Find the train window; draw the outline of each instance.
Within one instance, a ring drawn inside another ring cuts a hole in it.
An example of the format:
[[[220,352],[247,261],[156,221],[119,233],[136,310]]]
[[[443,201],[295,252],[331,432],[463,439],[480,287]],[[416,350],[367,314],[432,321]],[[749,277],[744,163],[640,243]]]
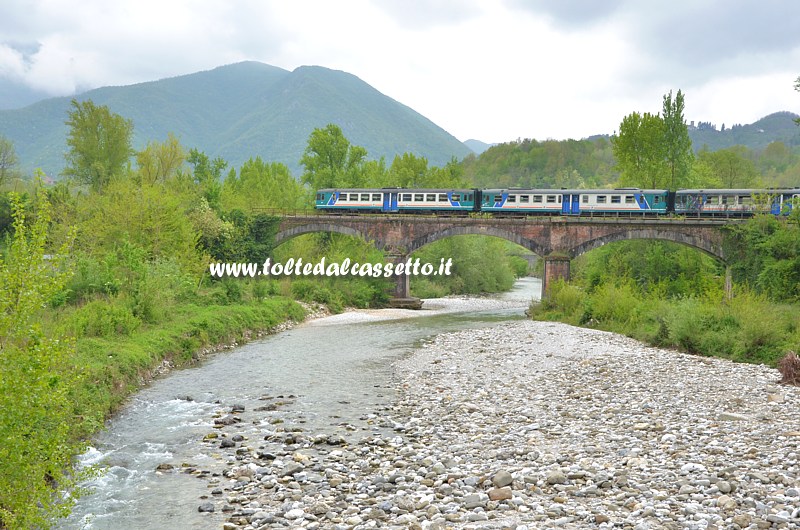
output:
[[[426,201],[429,202],[436,202],[436,194],[427,194],[426,197]]]
[[[657,204],[661,202],[661,197],[659,196],[655,196],[654,199],[654,204]]]
[[[542,195],[535,195],[534,194],[532,203],[542,203]]]
[[[617,204],[621,203],[621,196],[617,195],[612,195],[611,198],[611,203]]]
[[[635,199],[633,195],[626,195],[625,198],[625,203],[628,204],[633,204],[635,203]]]
[[[457,201],[455,202],[461,201],[461,194],[457,193],[453,193],[451,196],[453,201]]]
[[[747,195],[742,195],[744,196],[739,196],[739,204],[745,205],[747,204],[751,204],[752,200],[751,196]]]
[[[447,195],[445,194],[439,194],[438,197],[439,202],[447,202]]]
[[[370,199],[370,194],[366,193],[368,194],[361,194],[360,196],[360,200],[363,201],[369,201]]]
[[[582,195],[582,203],[587,204],[589,201],[589,195]]]
[[[465,201],[469,201],[468,202],[473,200],[473,195],[470,193],[465,196]]]
[[[603,195],[598,195],[597,198],[597,203],[600,204],[605,204],[607,199],[607,196]]]
[[[640,195],[639,198],[639,203],[641,204],[645,204],[645,197],[642,195]]]
[[[408,201],[408,202],[412,201],[412,195],[407,193],[401,195],[401,200],[404,201]]]
[[[510,203],[515,203],[516,201],[516,195],[508,195],[507,202]]]
[[[372,201],[381,201],[382,199],[380,192],[375,194],[372,194]]]
[[[721,202],[721,204],[726,205],[728,204],[728,196],[720,196]]]
[[[528,195],[520,195],[520,203],[529,203],[530,201],[530,196]]]
[[[547,195],[546,198],[546,202],[549,203],[556,203],[556,196],[554,195]]]
[[[423,202],[424,200],[424,194],[414,194],[414,201],[419,202]]]

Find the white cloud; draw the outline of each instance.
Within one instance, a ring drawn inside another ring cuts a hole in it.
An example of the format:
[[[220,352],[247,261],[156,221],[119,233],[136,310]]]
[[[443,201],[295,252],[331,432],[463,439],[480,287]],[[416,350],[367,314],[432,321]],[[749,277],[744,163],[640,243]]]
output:
[[[708,0],[698,1],[678,0],[667,5],[621,0],[597,3],[592,0],[509,0],[491,3],[474,0],[354,0],[344,3],[321,0],[220,2],[209,0],[120,0],[89,0],[78,7],[65,0],[6,0],[0,7],[0,77],[19,80],[54,95],[66,95],[82,89],[139,82],[198,71],[241,60],[257,60],[287,69],[313,64],[346,71],[414,109],[463,140],[471,137],[489,141],[505,141],[519,137],[566,138],[613,131],[623,116],[635,110],[658,112],[664,92],[680,88],[687,94],[687,119],[732,123],[751,121],[774,111],[798,109],[800,98],[792,89],[792,81],[800,72],[788,71],[786,65],[800,64],[800,5],[772,0]]]

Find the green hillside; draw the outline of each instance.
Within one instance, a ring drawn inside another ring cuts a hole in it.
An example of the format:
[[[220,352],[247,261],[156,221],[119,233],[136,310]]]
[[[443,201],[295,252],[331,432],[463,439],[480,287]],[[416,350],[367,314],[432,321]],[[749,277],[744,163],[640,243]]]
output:
[[[799,116],[790,112],[775,112],[751,124],[727,126],[723,131],[722,124],[718,127],[702,123],[690,128],[689,133],[695,152],[707,145],[709,150],[714,151],[738,145],[742,145],[754,150],[762,149],[772,142],[781,141],[789,147],[800,146],[800,129],[793,120]]]
[[[372,158],[386,157],[389,163],[397,153],[410,152],[426,157],[434,165],[442,165],[455,156],[458,160],[470,153],[469,149],[448,133],[411,109],[382,94],[353,75],[320,67],[301,67],[291,72],[258,62],[244,62],[188,75],[122,87],[104,87],[78,95],[77,100],[90,100],[134,121],[134,148],[141,148],[150,140],[163,140],[172,131],[186,147],[195,147],[212,156],[221,156],[235,167],[252,157],[261,156],[263,160],[284,162],[296,176],[300,170],[298,163],[312,129],[332,123],[339,125],[349,140],[366,148]],[[22,109],[0,111],[0,133],[14,142],[22,170],[28,173],[39,166],[50,176],[57,176],[63,167],[67,129],[64,125],[71,97],[46,99]]]

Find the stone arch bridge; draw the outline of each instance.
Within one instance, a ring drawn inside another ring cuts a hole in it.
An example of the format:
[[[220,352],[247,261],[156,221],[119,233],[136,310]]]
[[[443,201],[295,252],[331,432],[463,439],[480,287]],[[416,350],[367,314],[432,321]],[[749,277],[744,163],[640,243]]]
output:
[[[544,217],[486,218],[361,215],[283,215],[274,241],[279,244],[299,235],[317,232],[335,232],[362,238],[388,253],[389,259],[396,263],[405,262],[412,252],[430,243],[449,236],[473,234],[499,237],[516,243],[544,259],[544,275],[542,285],[542,296],[546,295],[549,285],[558,278],[570,279],[570,259],[610,242],[633,239],[654,239],[672,241],[696,248],[724,262],[726,258],[723,246],[724,232],[722,227],[739,221],[732,219],[699,219],[620,217]],[[402,306],[404,300],[413,301],[409,293],[409,275],[405,274],[397,276],[393,302]]]

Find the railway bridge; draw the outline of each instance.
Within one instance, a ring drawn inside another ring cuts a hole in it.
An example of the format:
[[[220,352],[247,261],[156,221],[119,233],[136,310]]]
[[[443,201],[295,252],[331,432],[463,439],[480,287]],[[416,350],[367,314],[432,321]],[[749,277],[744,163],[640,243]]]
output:
[[[724,262],[726,258],[723,246],[724,226],[741,221],[733,219],[646,218],[638,217],[529,217],[507,218],[417,216],[399,215],[346,215],[340,216],[283,214],[274,241],[279,244],[299,235],[316,232],[335,232],[362,238],[386,252],[388,259],[395,263],[405,262],[414,251],[430,243],[446,237],[471,234],[499,237],[513,242],[535,253],[545,261],[541,295],[546,296],[549,286],[558,278],[569,279],[571,259],[600,246],[615,241],[635,239],[654,239],[671,241],[694,247]],[[409,297],[409,274],[397,275],[392,304],[399,306],[419,306],[419,301]],[[728,273],[726,286],[731,285]]]

